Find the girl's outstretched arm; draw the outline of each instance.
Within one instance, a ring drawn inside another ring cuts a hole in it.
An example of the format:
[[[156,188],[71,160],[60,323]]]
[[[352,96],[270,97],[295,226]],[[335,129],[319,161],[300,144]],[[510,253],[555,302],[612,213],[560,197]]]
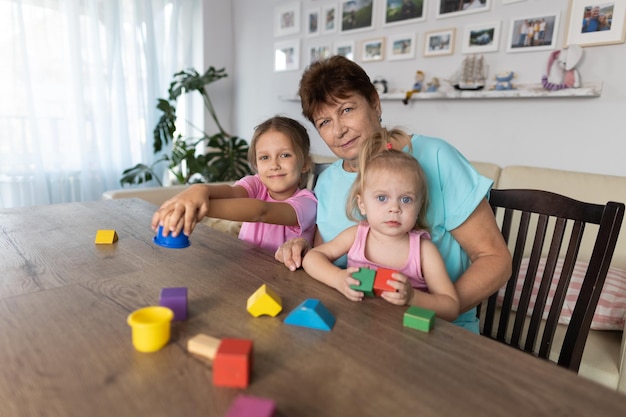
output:
[[[182,230],[185,235],[189,236],[192,232],[196,224],[204,218],[208,213],[211,200],[227,198],[239,198],[248,197],[248,194],[244,187],[234,185],[222,184],[194,184],[178,194],[164,202],[158,210],[154,213],[151,223],[152,228],[156,231],[160,224],[163,226],[163,234],[166,236],[171,232],[173,236],[177,236]]]
[[[298,219],[295,209],[289,204],[285,202],[271,202],[259,200],[251,198],[236,198],[232,199],[226,199],[212,200],[208,210],[207,216],[210,217],[234,221],[255,222],[259,222],[289,226],[298,226]]]

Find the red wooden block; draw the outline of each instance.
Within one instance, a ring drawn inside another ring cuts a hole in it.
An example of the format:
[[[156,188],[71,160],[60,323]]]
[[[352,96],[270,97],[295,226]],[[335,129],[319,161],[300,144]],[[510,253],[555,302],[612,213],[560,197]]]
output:
[[[213,385],[240,388],[246,388],[249,384],[252,365],[252,341],[245,339],[230,339],[226,338],[221,341],[213,363]]]
[[[380,297],[383,291],[387,291],[396,292],[396,289],[387,284],[387,280],[394,280],[391,275],[391,274],[399,271],[383,268],[379,268],[376,273],[373,289],[376,296]]]

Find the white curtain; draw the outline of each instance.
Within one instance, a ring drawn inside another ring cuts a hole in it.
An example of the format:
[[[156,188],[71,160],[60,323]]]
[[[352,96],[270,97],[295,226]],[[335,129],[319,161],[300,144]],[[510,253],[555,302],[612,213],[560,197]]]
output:
[[[152,147],[152,130],[159,116],[156,107],[157,97],[165,97],[173,73],[193,65],[201,48],[201,0],[0,0],[0,160],[0,208],[100,199],[103,191],[118,187],[122,171],[140,162],[150,163],[156,159]]]

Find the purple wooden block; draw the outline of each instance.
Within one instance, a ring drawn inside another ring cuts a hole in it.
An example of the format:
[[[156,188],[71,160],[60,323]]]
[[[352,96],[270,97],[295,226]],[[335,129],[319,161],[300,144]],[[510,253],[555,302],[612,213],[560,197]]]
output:
[[[177,321],[187,320],[187,287],[178,287],[176,288],[163,288],[160,294],[159,305],[170,308],[174,313],[174,320]]]
[[[275,412],[275,403],[273,400],[265,398],[251,396],[240,394],[237,397],[225,417],[273,417]]]

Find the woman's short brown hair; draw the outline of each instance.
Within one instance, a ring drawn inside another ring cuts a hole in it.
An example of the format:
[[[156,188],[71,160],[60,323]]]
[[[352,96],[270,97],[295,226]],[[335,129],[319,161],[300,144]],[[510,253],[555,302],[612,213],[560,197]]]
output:
[[[362,95],[374,107],[378,98],[378,94],[368,75],[358,64],[340,55],[332,57],[315,62],[306,69],[301,78],[299,89],[303,116],[313,123],[313,116],[320,106],[333,104],[338,99],[345,99],[355,94]]]

